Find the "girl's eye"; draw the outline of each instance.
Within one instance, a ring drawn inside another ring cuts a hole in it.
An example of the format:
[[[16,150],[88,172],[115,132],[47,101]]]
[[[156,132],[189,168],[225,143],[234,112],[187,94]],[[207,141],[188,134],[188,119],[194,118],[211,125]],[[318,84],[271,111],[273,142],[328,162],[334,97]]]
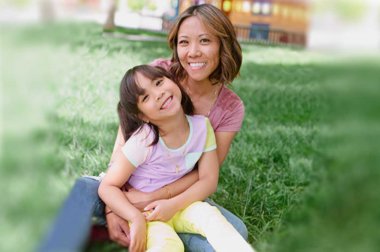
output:
[[[144,95],[141,100],[142,102],[146,102],[148,99],[148,95]]]
[[[160,86],[161,85],[163,80],[161,79],[160,79],[156,81],[156,86]]]

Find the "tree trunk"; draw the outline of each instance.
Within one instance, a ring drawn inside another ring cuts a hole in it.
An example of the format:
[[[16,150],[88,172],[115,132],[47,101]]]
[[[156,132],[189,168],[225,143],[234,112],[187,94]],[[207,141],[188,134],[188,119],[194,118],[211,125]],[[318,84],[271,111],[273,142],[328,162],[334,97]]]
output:
[[[55,19],[54,8],[53,4],[51,0],[41,0],[40,3],[40,17],[43,23],[49,23]]]
[[[103,26],[103,30],[106,31],[113,30],[116,28],[114,18],[115,18],[116,8],[116,0],[109,0],[109,4],[107,14],[107,18]]]

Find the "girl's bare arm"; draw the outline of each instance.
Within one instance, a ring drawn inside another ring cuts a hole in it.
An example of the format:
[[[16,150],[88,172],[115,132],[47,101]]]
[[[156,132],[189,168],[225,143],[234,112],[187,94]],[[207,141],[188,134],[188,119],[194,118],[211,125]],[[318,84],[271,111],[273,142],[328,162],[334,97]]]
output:
[[[150,193],[145,193],[132,189],[125,193],[128,198],[137,208],[142,209],[148,204],[156,200],[164,199],[168,199],[175,196],[179,195],[187,189],[197,181],[199,180],[199,174],[197,168],[180,179],[160,189]],[[228,153],[231,144],[237,132],[216,132],[215,134],[217,146],[217,154],[219,166],[221,166],[225,159]]]

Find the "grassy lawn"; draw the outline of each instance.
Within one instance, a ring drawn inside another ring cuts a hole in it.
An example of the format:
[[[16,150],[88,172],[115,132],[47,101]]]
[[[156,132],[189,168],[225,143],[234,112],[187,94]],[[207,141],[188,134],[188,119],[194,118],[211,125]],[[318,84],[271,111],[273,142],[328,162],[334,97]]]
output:
[[[380,245],[376,235],[380,221],[378,180],[380,176],[379,165],[379,92],[377,75],[379,63],[365,59],[356,63],[332,63],[331,58],[300,50],[243,44],[244,61],[240,76],[231,87],[245,101],[246,113],[243,129],[236,138],[221,172],[218,190],[211,198],[243,219],[249,230],[251,243],[261,251],[375,251]],[[0,251],[30,251],[34,249],[77,177],[85,174],[96,175],[106,168],[112,149],[118,124],[116,109],[119,81],[127,69],[137,64],[146,63],[158,57],[170,57],[170,52],[165,42],[138,42],[102,36],[101,27],[94,24],[56,24],[50,26],[2,27],[1,56],[1,100],[2,116],[0,189],[3,194],[1,198],[0,237],[4,238],[0,245]],[[91,251],[112,251],[120,249],[113,245],[97,245],[91,247]]]

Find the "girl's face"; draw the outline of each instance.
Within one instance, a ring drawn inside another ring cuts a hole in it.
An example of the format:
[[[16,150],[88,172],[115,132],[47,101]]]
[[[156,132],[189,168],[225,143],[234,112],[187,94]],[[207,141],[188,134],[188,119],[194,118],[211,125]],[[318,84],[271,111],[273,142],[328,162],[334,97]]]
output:
[[[151,122],[156,125],[160,122],[173,116],[178,115],[178,112],[182,109],[181,102],[182,97],[181,92],[178,86],[171,80],[165,77],[161,77],[153,81],[137,71],[135,78],[137,78],[137,83],[139,84],[140,88],[144,89],[144,93],[138,97],[137,105],[141,113],[140,117],[142,120]]]
[[[220,57],[219,53],[220,47],[220,42],[218,37],[213,34],[208,30],[197,16],[193,16],[184,20],[179,28],[177,41],[177,52],[181,64],[187,73],[189,78],[195,81],[203,81],[207,79],[219,65]]]

